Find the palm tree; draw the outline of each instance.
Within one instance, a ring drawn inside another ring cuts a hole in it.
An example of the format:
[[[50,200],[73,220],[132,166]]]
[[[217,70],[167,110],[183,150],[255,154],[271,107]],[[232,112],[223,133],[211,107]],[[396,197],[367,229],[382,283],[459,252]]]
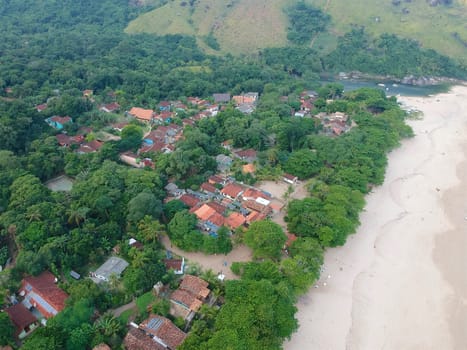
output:
[[[68,223],[71,224],[75,224],[76,226],[80,226],[80,223],[86,220],[86,217],[90,209],[86,207],[81,207],[75,208],[71,207],[71,208],[67,210],[68,218]]]
[[[95,322],[94,327],[94,328],[106,337],[110,337],[120,332],[122,328],[121,322],[110,313],[106,313]]]

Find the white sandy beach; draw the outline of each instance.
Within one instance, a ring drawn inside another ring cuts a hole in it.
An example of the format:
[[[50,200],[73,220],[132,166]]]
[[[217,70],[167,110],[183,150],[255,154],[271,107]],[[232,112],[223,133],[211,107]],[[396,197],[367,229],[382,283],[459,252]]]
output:
[[[448,93],[426,98],[402,96],[399,100],[424,112],[423,119],[409,121],[416,135],[390,154],[385,183],[367,197],[367,205],[361,216],[361,225],[356,235],[351,236],[344,247],[329,250],[326,254],[324,268],[321,279],[311,291],[300,299],[298,306],[299,331],[283,346],[287,350],[315,349],[320,350],[386,350],[401,349],[434,350],[467,349],[467,199],[467,160],[465,152],[467,148],[467,87],[455,87]]]

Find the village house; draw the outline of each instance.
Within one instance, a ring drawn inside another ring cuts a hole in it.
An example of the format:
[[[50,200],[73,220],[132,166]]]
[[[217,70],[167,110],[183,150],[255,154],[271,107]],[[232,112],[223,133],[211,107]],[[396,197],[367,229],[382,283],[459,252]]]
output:
[[[131,327],[129,331],[125,337],[123,341],[124,348],[127,350],[167,350],[167,348],[161,344],[153,340],[153,338],[147,335],[142,329],[136,328]]]
[[[106,104],[100,107],[100,111],[102,111],[108,113],[112,113],[117,111],[120,109],[120,105],[116,102],[114,102],[112,103]]]
[[[165,187],[166,192],[167,190],[168,195],[174,197],[178,197],[185,193],[186,192],[182,189],[178,188],[178,186],[174,183],[168,183]]]
[[[221,190],[221,194],[222,194],[230,199],[235,200],[243,193],[244,189],[243,187],[237,184],[233,183],[229,183]]]
[[[35,315],[25,307],[22,303],[18,303],[5,309],[6,314],[7,313],[15,328],[15,337],[19,339],[23,339],[30,334],[40,325]]]
[[[215,93],[211,96],[213,96],[214,103],[219,104],[225,104],[229,103],[231,99],[231,95],[228,93]]]
[[[223,186],[227,183],[226,179],[220,176],[216,175],[213,175],[209,177],[208,182],[213,185],[219,185]]]
[[[248,163],[252,163],[257,160],[257,154],[256,150],[252,149],[247,149],[245,150],[241,150],[234,152],[234,155],[238,158]]]
[[[225,221],[225,225],[232,230],[236,230],[238,227],[243,226],[246,222],[246,218],[240,213],[236,212],[232,212],[226,219]]]
[[[201,184],[200,189],[202,191],[209,194],[214,194],[218,192],[219,192],[217,188],[215,186],[208,182],[205,182]]]
[[[153,162],[150,158],[143,158],[140,156],[136,154],[129,151],[122,153],[119,155],[119,159],[126,164],[136,168],[142,168],[149,167],[154,169],[155,168],[155,164]]]
[[[163,111],[170,111],[172,105],[171,102],[167,101],[161,101],[158,106],[159,106],[159,110],[162,112]]]
[[[216,156],[217,168],[220,172],[225,172],[229,170],[231,166],[233,161],[231,157],[228,156],[223,154],[220,154]]]
[[[283,176],[283,181],[290,184],[296,184],[298,180],[298,177],[290,174],[284,173]]]
[[[255,92],[250,92],[245,94],[233,96],[232,99],[235,105],[238,110],[245,114],[249,114],[253,112],[255,109],[257,102],[259,94]]]
[[[173,292],[170,298],[170,304],[171,302],[170,311],[171,315],[178,317],[182,317],[186,320],[190,321],[203,304],[208,301],[211,292],[208,287],[209,283],[196,276],[190,275],[185,275],[178,289]]]
[[[35,106],[35,108],[37,112],[41,112],[45,110],[46,109],[48,105],[45,102],[44,104],[40,104]]]
[[[120,258],[116,257],[111,257],[94,272],[90,274],[93,281],[98,284],[102,282],[109,282],[111,276],[120,277],[121,273],[126,269],[129,264],[124,260]]]
[[[43,316],[48,319],[54,316],[64,309],[66,300],[69,296],[55,284],[58,282],[56,278],[51,272],[45,271],[38,276],[32,276],[26,277],[22,280],[19,295],[24,297],[22,303],[26,308],[30,310],[34,308],[36,310]]]
[[[59,116],[53,116],[46,119],[45,120],[47,124],[53,128],[58,130],[62,130],[66,124],[72,123],[72,118],[68,116],[63,117]]]
[[[190,208],[192,208],[198,205],[200,201],[197,197],[191,194],[184,194],[178,199],[181,201],[187,206]]]
[[[180,275],[184,274],[185,265],[185,261],[183,257],[182,259],[164,259],[163,261],[165,265],[167,270],[173,270],[175,275]]]
[[[96,140],[92,140],[92,141],[81,144],[79,148],[78,148],[76,152],[79,154],[92,153],[96,152],[103,146],[103,142]]]
[[[78,145],[84,142],[84,136],[82,135],[71,136],[64,134],[60,133],[55,136],[58,144],[63,147],[68,147],[72,145]]]
[[[112,350],[107,344],[103,343],[100,344],[92,348],[94,349],[91,350]]]
[[[119,132],[122,132],[125,127],[130,123],[126,122],[122,122],[120,123],[116,123],[111,125],[112,129]]]
[[[156,344],[156,347],[152,347],[151,349],[159,349],[157,345],[161,345],[164,350],[176,350],[183,342],[187,335],[177,327],[168,319],[162,316],[154,314],[150,314],[149,318],[140,323],[137,329],[133,330],[133,336],[138,339],[142,340],[146,337]],[[137,346],[126,349],[134,350],[138,350],[145,349]],[[128,346],[126,337],[124,342],[125,346]],[[138,329],[142,332],[137,333]]]
[[[127,115],[136,119],[141,122],[148,124],[151,124],[153,121],[154,111],[151,109],[145,109],[137,107],[132,107],[130,111],[127,112]]]

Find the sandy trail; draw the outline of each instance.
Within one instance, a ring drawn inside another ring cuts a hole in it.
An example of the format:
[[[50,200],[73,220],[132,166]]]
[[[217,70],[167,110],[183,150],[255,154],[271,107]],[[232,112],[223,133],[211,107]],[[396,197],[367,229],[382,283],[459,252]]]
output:
[[[316,287],[301,298],[298,305],[300,329],[285,346],[286,350],[311,349],[327,350],[424,349],[467,349],[467,333],[464,328],[467,323],[467,231],[467,165],[465,151],[467,143],[467,87],[456,87],[449,93],[427,98],[402,97],[401,101],[424,112],[423,119],[409,121],[417,136],[403,142],[402,146],[389,155],[389,164],[384,184],[367,196],[367,204],[361,216],[361,225],[356,235],[350,237],[344,247],[329,250],[326,254],[323,274]]]

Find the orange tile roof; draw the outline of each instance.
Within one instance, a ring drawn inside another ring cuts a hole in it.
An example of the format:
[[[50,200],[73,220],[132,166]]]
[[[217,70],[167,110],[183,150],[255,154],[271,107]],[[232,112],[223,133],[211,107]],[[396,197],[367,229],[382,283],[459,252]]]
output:
[[[239,227],[245,223],[246,222],[246,218],[241,214],[237,212],[233,212],[226,218],[225,223],[226,225],[232,229],[235,229]]]
[[[222,189],[221,193],[231,197],[234,198],[235,198],[243,191],[243,187],[239,185],[232,183],[231,183],[227,185]]]
[[[214,212],[208,219],[208,221],[219,227],[224,225],[225,219],[222,215],[216,212]]]
[[[201,307],[203,303],[201,300],[197,299],[195,295],[185,290],[180,289],[176,289],[172,294],[170,298],[173,301],[177,303],[181,304],[190,310],[194,312],[197,312]]]
[[[199,219],[205,221],[209,219],[216,211],[212,208],[206,204],[203,204],[201,207],[194,211],[194,213],[198,218]]]
[[[135,118],[144,120],[149,121],[152,119],[154,111],[149,109],[145,109],[137,107],[132,107],[129,113],[135,117]]]
[[[205,298],[209,295],[210,291],[207,287],[208,287],[209,283],[200,278],[196,276],[190,275],[185,275],[179,287],[179,289],[185,290],[203,299]]]
[[[256,168],[254,164],[250,163],[249,164],[243,165],[242,169],[243,173],[254,173],[256,170]]]

